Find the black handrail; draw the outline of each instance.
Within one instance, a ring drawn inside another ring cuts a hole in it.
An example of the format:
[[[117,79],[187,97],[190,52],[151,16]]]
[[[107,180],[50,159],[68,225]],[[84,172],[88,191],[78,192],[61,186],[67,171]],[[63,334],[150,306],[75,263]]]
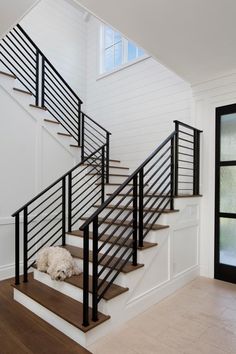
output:
[[[110,137],[111,133],[81,110],[82,100],[70,86],[22,27],[18,24],[2,40],[0,44],[0,60],[17,78],[28,91],[30,91],[35,98],[35,104],[37,107],[46,108],[49,113],[54,117],[76,142],[76,146],[81,147],[81,160],[83,161],[100,147],[104,144],[106,144],[105,158],[106,162],[105,170],[106,182],[109,183],[109,163]],[[97,135],[102,136],[99,140]]]
[[[190,196],[199,194],[200,138],[200,130],[175,120],[175,129],[152,153],[114,192],[79,228],[84,232],[83,261],[85,271],[83,278],[83,325],[88,326],[90,321],[88,308],[89,304],[88,296],[89,280],[88,276],[89,250],[89,230],[91,224],[92,240],[93,283],[92,290],[92,320],[96,322],[98,315],[98,304],[102,297],[112,284],[128,261],[132,258],[132,264],[137,266],[137,248],[144,245],[144,239],[155,224],[166,208],[174,209],[174,199],[182,188],[178,188],[180,183],[191,184],[192,188]],[[186,143],[191,145],[195,154],[187,156],[193,168],[195,179],[191,182],[187,179],[193,177],[187,174],[186,181],[179,181],[179,163],[181,155]],[[181,134],[187,134],[188,139],[183,138]],[[193,133],[188,133],[189,128]],[[179,143],[180,139],[184,142]],[[100,241],[100,247],[97,246]]]
[[[19,263],[20,257],[19,241],[20,237],[20,217],[23,212],[23,277],[25,282],[28,281],[28,272],[34,263],[34,258],[38,251],[47,244],[51,246],[60,241],[63,247],[65,244],[65,232],[71,232],[72,226],[93,207],[100,201],[101,205],[104,201],[105,175],[103,172],[105,167],[105,152],[106,144],[104,144],[81,162],[68,171],[37,195],[11,215],[15,218],[15,242],[16,246],[15,263],[15,281],[18,285],[20,281],[20,267]],[[91,159],[93,159],[93,167],[84,164]],[[95,173],[91,178],[91,171],[99,172],[99,178]]]

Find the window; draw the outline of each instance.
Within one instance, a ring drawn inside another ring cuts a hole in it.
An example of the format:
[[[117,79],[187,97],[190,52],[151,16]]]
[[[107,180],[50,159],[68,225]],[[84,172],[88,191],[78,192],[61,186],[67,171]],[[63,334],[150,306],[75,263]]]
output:
[[[105,25],[102,25],[101,34],[101,59],[100,72],[105,73],[110,72],[118,68],[124,64],[128,63],[144,56],[145,52],[140,48],[133,43],[122,37],[120,33],[115,31],[111,28]]]

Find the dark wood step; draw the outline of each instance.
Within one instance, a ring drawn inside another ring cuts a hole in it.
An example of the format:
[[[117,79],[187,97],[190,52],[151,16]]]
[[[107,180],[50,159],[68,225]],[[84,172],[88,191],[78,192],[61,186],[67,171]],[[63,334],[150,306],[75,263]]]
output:
[[[81,146],[74,144],[70,144],[71,147],[80,148]]]
[[[65,295],[60,292],[53,289],[30,277],[29,281],[27,283],[23,283],[23,282],[19,285],[13,285],[15,288],[52,312],[63,319],[82,331],[87,332],[110,318],[110,316],[105,315],[99,312],[98,318],[97,322],[90,321],[90,325],[86,327],[82,326],[83,318],[83,304]],[[92,318],[92,311],[93,310],[89,309],[89,317]]]
[[[203,196],[199,194],[200,195],[180,195],[173,197],[176,198],[190,198],[197,197],[195,198],[201,197]]]
[[[108,301],[123,293],[128,291],[130,289],[126,287],[122,287],[113,283],[108,289],[103,296],[103,299],[107,301]],[[83,289],[83,274],[81,274],[79,275],[70,277],[70,278],[65,279],[65,283],[66,282],[72,285],[81,289]],[[93,277],[91,276],[89,276],[89,292],[92,293],[92,281]],[[100,295],[101,294],[108,284],[108,282],[105,282],[99,290]],[[98,279],[98,284],[103,280],[99,279]]]
[[[106,224],[114,225],[127,226],[129,225],[130,221],[125,220],[127,221],[122,222],[122,220],[118,219],[116,220],[107,218],[103,223]],[[147,224],[145,227],[145,229],[157,230],[156,231],[164,229],[169,228],[169,225],[162,225],[158,224],[150,225],[152,224]],[[97,219],[100,221],[98,222],[100,222],[104,219],[101,217]],[[80,218],[83,220],[87,220],[87,218],[85,217]]]
[[[72,256],[76,258],[83,259],[83,248],[73,246],[69,245],[66,245],[65,248],[70,252]],[[135,270],[140,268],[144,266],[143,264],[137,264],[137,266],[132,266],[134,265],[130,262],[127,262],[125,266],[122,268],[122,272],[124,273],[128,273]],[[108,267],[110,268],[114,266],[114,265],[118,260],[118,258],[107,255],[101,262],[101,265],[106,265],[107,262],[112,258],[113,258]],[[93,259],[93,255],[92,251],[89,251],[89,260],[91,263]],[[114,269],[119,269],[119,268],[121,264],[119,262]],[[98,259],[102,257],[103,254],[101,253],[98,254]]]
[[[129,175],[121,174],[109,174],[110,177],[124,177],[122,178],[126,177],[129,177]],[[102,175],[99,173],[90,173],[87,175]]]
[[[123,243],[124,239],[122,238],[119,239],[119,237],[114,235],[109,239],[110,236],[105,234],[101,236],[100,241],[104,242],[106,241],[111,244],[117,243],[115,244],[120,245]],[[153,243],[145,241],[143,243],[143,247],[139,247],[138,246],[139,250],[144,250],[158,245],[157,243]],[[79,230],[75,230],[70,232],[67,234],[83,238],[83,232]],[[89,238],[92,239],[93,239],[93,233],[91,232],[89,232]]]
[[[57,121],[52,120],[48,119],[44,119],[44,121],[49,123],[58,124],[58,125],[61,124]]]
[[[109,162],[113,162],[120,163],[122,162],[120,160],[110,159],[109,158]],[[102,161],[100,160],[102,159],[98,158],[95,160]]]
[[[13,90],[20,93],[26,94],[32,96],[33,94],[29,91],[23,89],[17,88],[14,87]]]
[[[14,74],[6,72],[0,70],[0,74],[11,78],[16,79],[17,78]]]
[[[155,213],[161,212],[165,214],[167,214],[179,212],[179,210],[175,209],[174,210],[168,209],[161,210],[159,209],[154,208],[148,209],[150,208],[144,208],[143,210],[146,212],[157,212]],[[114,209],[114,208],[118,210],[122,210],[124,209],[129,210],[133,210],[133,207],[131,206],[125,207],[121,205],[117,206],[113,205],[109,205],[105,208],[108,209]],[[100,207],[100,205],[95,205],[96,208]],[[138,209],[139,211],[139,208]]]
[[[45,111],[47,111],[47,108],[45,107],[38,106],[34,104],[32,104],[28,105],[31,107]]]
[[[71,137],[71,134],[67,133],[57,132],[57,134],[62,136]]]
[[[124,167],[120,166],[109,165],[109,168],[120,169],[125,170],[129,170],[129,168],[128,167]],[[97,167],[97,165],[95,164],[88,164],[86,163],[83,165],[88,166]]]
[[[144,198],[148,197],[159,198],[168,197],[167,195],[149,194],[145,194],[144,197]],[[133,197],[133,195],[131,194],[123,193],[119,193],[117,196],[123,197],[121,196]],[[113,193],[106,193],[107,196],[109,196],[113,195],[114,191]],[[138,194],[137,194],[138,196],[140,195]],[[145,193],[145,191],[143,192]]]

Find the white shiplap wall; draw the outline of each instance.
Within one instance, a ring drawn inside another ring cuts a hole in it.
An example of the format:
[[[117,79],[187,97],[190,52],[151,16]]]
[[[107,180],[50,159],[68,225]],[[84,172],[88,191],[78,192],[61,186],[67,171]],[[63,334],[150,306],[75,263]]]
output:
[[[65,0],[42,0],[20,23],[26,31],[59,72],[84,101],[85,97],[86,73],[86,38],[87,24],[83,19],[84,14],[82,10],[78,9],[71,5]]]
[[[91,18],[88,26],[87,49],[87,87],[86,104],[88,113],[98,121],[105,127],[112,132],[112,156],[121,160],[130,167],[134,168],[174,129],[173,120],[176,119],[192,124],[192,119],[191,113],[192,105],[192,92],[190,86],[179,77],[152,58],[148,58],[133,65],[125,68],[108,76],[98,79],[99,35],[100,23],[96,18]]]

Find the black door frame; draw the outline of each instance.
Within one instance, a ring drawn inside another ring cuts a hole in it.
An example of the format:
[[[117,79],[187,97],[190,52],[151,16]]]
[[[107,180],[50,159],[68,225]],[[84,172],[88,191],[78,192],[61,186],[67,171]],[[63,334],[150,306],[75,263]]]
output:
[[[234,283],[236,283],[236,267],[229,265],[222,264],[219,262],[220,246],[220,217],[231,218],[236,218],[236,213],[221,213],[220,210],[220,166],[236,166],[236,160],[232,161],[228,161],[220,162],[220,153],[221,149],[220,145],[221,131],[221,116],[229,114],[236,113],[236,104],[232,104],[230,105],[224,106],[216,108],[215,139],[215,262],[214,275],[216,279],[218,279]]]

